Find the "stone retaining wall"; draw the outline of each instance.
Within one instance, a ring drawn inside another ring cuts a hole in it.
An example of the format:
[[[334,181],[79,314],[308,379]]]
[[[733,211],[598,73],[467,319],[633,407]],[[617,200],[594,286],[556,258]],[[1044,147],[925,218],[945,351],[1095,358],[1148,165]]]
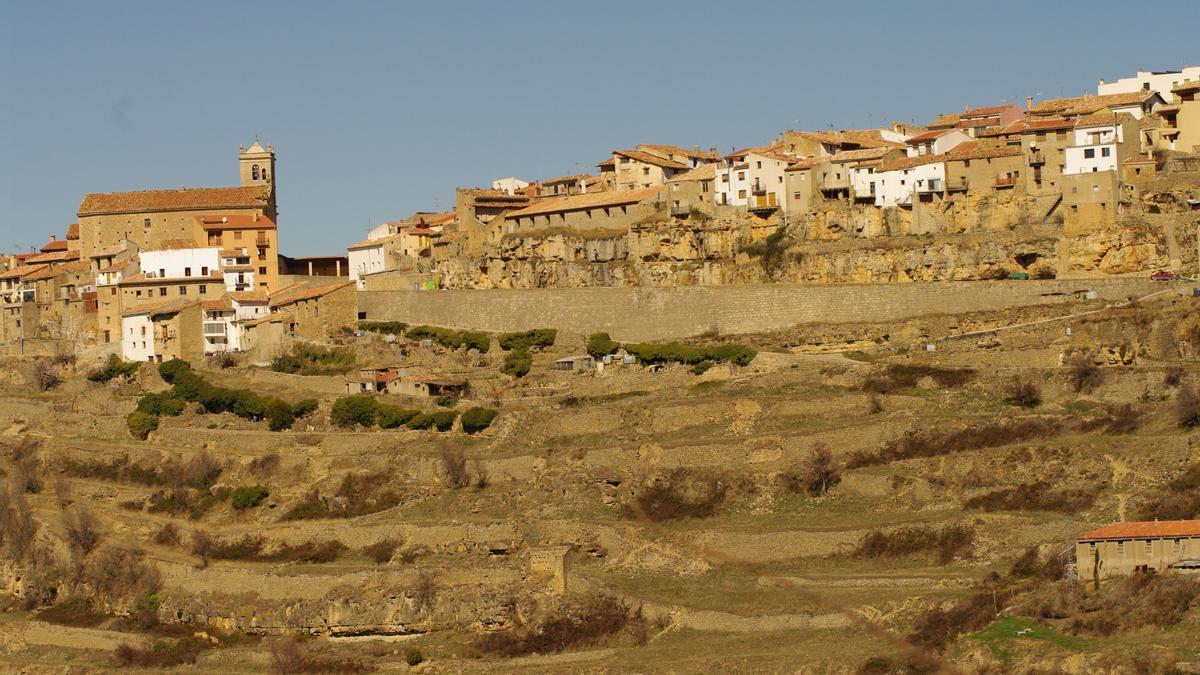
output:
[[[546,327],[585,334],[604,330],[619,340],[665,340],[692,336],[716,329],[721,335],[780,330],[804,323],[899,320],[928,314],[957,313],[1072,301],[1078,291],[1094,290],[1101,299],[1115,301],[1165,288],[1141,277],[1082,280],[969,281],[897,284],[789,284],[673,287],[667,288],[607,287],[498,290],[394,291],[359,291],[358,312],[369,321],[392,321],[501,332]]]

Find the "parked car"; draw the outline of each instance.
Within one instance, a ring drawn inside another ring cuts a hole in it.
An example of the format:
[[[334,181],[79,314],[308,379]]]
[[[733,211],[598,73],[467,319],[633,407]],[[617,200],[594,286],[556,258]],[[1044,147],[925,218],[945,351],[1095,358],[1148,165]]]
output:
[[[1152,281],[1172,281],[1180,278],[1178,274],[1168,271],[1160,271],[1152,273],[1151,278]]]
[[[1029,280],[1029,274],[1025,272],[1013,272],[1008,275],[1008,279],[1013,280]]]

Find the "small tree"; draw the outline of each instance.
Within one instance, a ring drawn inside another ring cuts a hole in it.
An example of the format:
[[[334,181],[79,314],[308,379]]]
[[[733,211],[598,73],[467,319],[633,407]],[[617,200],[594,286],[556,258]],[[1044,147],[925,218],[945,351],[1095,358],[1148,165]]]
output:
[[[464,412],[461,419],[463,431],[469,434],[475,434],[489,427],[492,423],[497,414],[496,410],[487,408],[477,407],[473,407]]]
[[[1015,375],[1005,389],[1005,401],[1012,405],[1027,408],[1033,408],[1039,406],[1042,399],[1040,387],[1031,380]]]
[[[1104,372],[1095,365],[1090,354],[1085,353],[1075,355],[1069,358],[1065,364],[1068,368],[1068,377],[1075,393],[1089,393],[1095,390],[1104,381]]]
[[[611,339],[608,333],[598,332],[590,335],[588,339],[586,348],[589,355],[597,359],[615,353],[620,347],[621,344]]]
[[[127,426],[131,435],[136,439],[141,440],[145,440],[151,432],[158,428],[159,420],[157,416],[139,410],[135,410],[126,417]]]
[[[461,449],[447,449],[442,450],[440,457],[445,475],[447,486],[453,489],[466,487],[470,482],[466,466],[466,459]]]
[[[340,398],[333,404],[330,415],[330,419],[333,424],[340,427],[352,427],[356,426],[371,427],[375,423],[377,408],[377,403],[374,397],[368,394],[359,394]]]
[[[1192,385],[1187,384],[1180,387],[1176,396],[1175,407],[1175,412],[1177,423],[1180,427],[1189,428],[1200,426],[1200,397]]]
[[[51,361],[47,359],[38,359],[34,364],[34,382],[39,391],[47,391],[56,387],[61,383],[61,378],[57,369]]]
[[[231,496],[231,504],[233,508],[239,510],[257,507],[264,500],[269,496],[269,491],[263,485],[256,485],[252,486],[243,486],[235,489]]]
[[[840,470],[834,460],[832,451],[826,443],[816,442],[809,449],[800,464],[797,471],[792,474],[788,480],[791,487],[794,491],[803,491],[813,496],[823,495],[840,482]]]

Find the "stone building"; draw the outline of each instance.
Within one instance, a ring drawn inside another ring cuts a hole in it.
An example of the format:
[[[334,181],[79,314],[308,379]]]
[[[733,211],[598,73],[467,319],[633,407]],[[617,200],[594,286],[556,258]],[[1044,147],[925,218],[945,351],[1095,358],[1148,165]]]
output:
[[[202,334],[202,310],[200,301],[188,299],[175,299],[122,312],[121,350],[123,359],[159,363],[176,358],[192,361],[201,358],[204,353],[204,342]]]
[[[651,216],[663,207],[659,206],[663,191],[658,186],[629,191],[614,191],[584,194],[548,200],[540,200],[524,208],[505,214],[501,226],[502,236],[562,228],[579,232],[595,232],[625,229]]]
[[[1200,78],[1182,83],[1172,89],[1176,98],[1172,104],[1160,107],[1158,115],[1164,123],[1158,129],[1154,144],[1156,148],[1192,153],[1200,153],[1200,96]]]
[[[271,218],[254,213],[249,215],[227,214],[216,216],[194,216],[196,231],[193,239],[204,246],[218,247],[227,250],[242,250],[253,268],[257,288],[271,293],[280,289],[279,253],[276,224]]]
[[[85,196],[77,211],[79,230],[79,250],[84,258],[125,240],[131,241],[143,249],[153,248],[171,239],[197,239],[197,217],[243,216],[265,218],[273,223],[276,217],[275,176],[275,155],[270,145],[264,149],[257,140],[249,149],[241,148],[239,155],[240,185],[236,187],[167,189],[109,193],[90,193]],[[199,239],[196,243],[207,244],[207,239]]]
[[[297,338],[312,341],[326,341],[344,329],[352,327],[357,322],[356,288],[352,280],[314,287],[297,287],[285,289],[271,298],[270,303],[272,314],[280,314],[286,329],[285,334]]]
[[[1097,585],[1104,579],[1129,575],[1135,573],[1162,573],[1185,568],[1184,561],[1200,559],[1200,520],[1166,521],[1115,523],[1080,534],[1077,538],[1075,555],[1079,578]]]

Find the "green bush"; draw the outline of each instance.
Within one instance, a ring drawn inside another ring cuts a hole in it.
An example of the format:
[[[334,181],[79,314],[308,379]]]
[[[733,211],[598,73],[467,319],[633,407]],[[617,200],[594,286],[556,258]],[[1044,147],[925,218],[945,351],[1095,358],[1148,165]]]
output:
[[[107,382],[116,377],[131,375],[136,372],[140,364],[136,362],[126,362],[122,360],[115,354],[111,354],[104,366],[98,369],[92,371],[86,376],[90,381],[97,382]]]
[[[431,428],[433,425],[433,419],[431,414],[427,413],[419,413],[411,418],[406,424],[408,428],[416,430],[422,430]]]
[[[586,348],[589,355],[597,359],[615,353],[620,347],[621,344],[611,339],[608,333],[598,332],[590,335],[588,339]]]
[[[407,327],[406,323],[393,321],[381,322],[360,321],[358,324],[359,329],[370,332],[395,335],[403,335]]]
[[[174,384],[177,375],[181,373],[191,373],[191,366],[187,361],[176,358],[160,364],[158,369],[161,377],[169,384]]]
[[[294,374],[300,371],[303,366],[302,360],[297,357],[290,355],[281,355],[272,360],[270,368],[276,372],[290,374]]]
[[[408,330],[406,334],[409,339],[415,340],[430,339],[439,344],[451,349],[456,349],[462,346],[475,349],[482,353],[487,353],[490,348],[490,335],[484,332],[470,331],[458,331],[451,329],[438,328],[429,326],[419,326]]]
[[[231,504],[234,509],[244,509],[256,507],[269,495],[268,489],[261,485],[255,485],[253,486],[244,486],[236,488],[231,496]]]
[[[505,333],[500,335],[498,341],[502,349],[506,351],[520,349],[543,348],[553,346],[556,339],[557,329],[535,329],[522,332]]]
[[[295,418],[301,418],[306,416],[317,410],[319,406],[319,402],[314,399],[305,399],[296,403],[292,408],[292,416]]]
[[[356,426],[371,427],[375,424],[377,409],[377,402],[371,394],[358,394],[340,398],[333,404],[330,415],[330,420],[334,425],[347,428]]]
[[[177,416],[181,414],[186,404],[182,399],[176,398],[167,393],[147,393],[142,396],[138,403],[137,410],[155,416]]]
[[[440,432],[451,431],[454,422],[458,415],[457,411],[451,410],[439,411],[431,414],[431,419],[434,427]]]
[[[159,424],[159,418],[152,414],[139,410],[135,410],[126,417],[127,426],[131,435],[138,440],[144,440],[148,437],[149,433],[157,429]]]
[[[407,665],[414,667],[422,663],[424,660],[422,653],[419,649],[413,648],[409,648],[405,653],[404,659]]]
[[[714,364],[711,360],[704,360],[692,366],[690,372],[695,375],[702,375],[710,369],[711,369]]]
[[[474,434],[489,427],[494,419],[497,415],[497,410],[479,407],[473,407],[462,413],[462,425],[463,431],[469,434]]]
[[[457,406],[461,396],[457,393],[448,393],[439,396],[435,399],[435,403],[440,407],[452,408]]]
[[[281,431],[291,427],[295,419],[293,407],[282,401],[283,400],[273,399],[267,405],[265,409],[265,416],[268,422],[270,431]]]
[[[277,372],[306,375],[327,375],[345,372],[355,365],[355,357],[352,351],[342,348],[326,348],[314,345],[296,344],[293,348],[291,354],[281,355],[272,361],[271,369]]]
[[[392,429],[401,427],[408,423],[411,419],[418,415],[419,411],[408,409],[403,409],[397,406],[385,404],[378,404],[376,418],[380,427],[384,429]]]
[[[532,356],[528,350],[524,349],[516,349],[507,353],[501,368],[501,372],[519,378],[523,377],[530,371],[532,364]]]
[[[747,365],[756,357],[756,350],[740,344],[722,344],[702,346],[694,346],[673,342],[668,343],[645,343],[624,345],[626,350],[637,358],[638,362],[644,365],[671,362],[693,365],[706,361],[719,362],[731,362],[742,366]]]

